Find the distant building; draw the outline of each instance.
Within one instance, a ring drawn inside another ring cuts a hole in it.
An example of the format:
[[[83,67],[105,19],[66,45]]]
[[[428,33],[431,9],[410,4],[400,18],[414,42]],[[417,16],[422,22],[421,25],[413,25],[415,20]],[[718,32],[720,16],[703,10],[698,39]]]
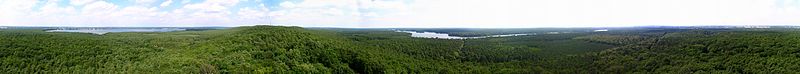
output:
[[[0,29],[7,29],[9,27],[0,27]]]

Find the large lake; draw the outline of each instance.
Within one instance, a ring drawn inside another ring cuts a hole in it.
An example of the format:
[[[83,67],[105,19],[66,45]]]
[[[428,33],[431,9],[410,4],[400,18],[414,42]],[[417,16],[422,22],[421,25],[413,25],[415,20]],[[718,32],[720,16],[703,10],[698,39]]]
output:
[[[165,32],[180,31],[184,31],[187,29],[171,28],[156,28],[158,29],[150,28],[112,28],[110,29],[66,29],[50,30],[46,31],[49,32],[72,32],[85,33],[89,33],[101,35],[108,33],[121,32]]]
[[[481,38],[498,37],[502,37],[515,36],[532,35],[536,35],[535,33],[533,34],[514,34],[496,35],[485,36],[473,37],[465,37],[453,36],[449,36],[449,34],[440,33],[430,32],[424,32],[406,31],[399,31],[399,30],[395,32],[399,32],[410,33],[411,35],[411,37],[426,38],[446,39],[476,39]]]

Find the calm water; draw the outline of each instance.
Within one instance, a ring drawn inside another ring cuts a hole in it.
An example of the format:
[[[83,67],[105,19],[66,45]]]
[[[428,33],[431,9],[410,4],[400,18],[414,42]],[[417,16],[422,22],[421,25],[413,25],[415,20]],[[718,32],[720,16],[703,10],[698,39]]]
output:
[[[594,32],[605,32],[610,30],[607,29],[602,29],[598,30],[594,30]]]
[[[535,35],[535,33],[533,34],[514,34],[496,35],[485,36],[475,37],[465,37],[453,36],[449,36],[449,34],[440,33],[428,32],[424,32],[406,31],[395,31],[398,32],[410,33],[412,37],[425,38],[429,38],[446,39],[475,39],[482,38],[497,37],[501,37],[516,36],[531,35]]]
[[[117,32],[166,32],[179,31],[183,31],[187,29],[168,28],[154,29],[145,29],[127,28],[116,28],[114,29],[78,29],[60,30],[49,30],[46,32],[72,32],[85,33],[89,33],[101,35],[103,34]]]

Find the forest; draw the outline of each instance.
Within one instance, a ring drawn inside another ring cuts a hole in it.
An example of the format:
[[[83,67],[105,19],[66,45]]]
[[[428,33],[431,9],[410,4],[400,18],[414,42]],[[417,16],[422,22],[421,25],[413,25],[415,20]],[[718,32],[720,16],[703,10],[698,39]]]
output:
[[[220,29],[204,29],[170,32],[133,32],[111,33],[100,35],[83,33],[47,32],[43,29],[0,29],[0,73],[5,74],[30,73],[86,73],[115,74],[119,73],[150,74],[198,73],[209,74],[337,74],[515,74],[647,74],[659,73],[680,74],[698,73],[729,74],[794,74],[800,72],[800,29],[790,28],[615,28],[602,32],[594,32],[592,28],[525,28],[503,29],[461,29],[455,28],[439,29],[403,28],[399,30],[445,33],[455,36],[480,36],[502,34],[533,33],[538,35],[533,35],[471,39],[440,39],[411,37],[409,33],[396,32],[392,29],[322,28],[307,28],[288,26],[248,26]],[[561,32],[557,34],[546,34],[550,32]]]

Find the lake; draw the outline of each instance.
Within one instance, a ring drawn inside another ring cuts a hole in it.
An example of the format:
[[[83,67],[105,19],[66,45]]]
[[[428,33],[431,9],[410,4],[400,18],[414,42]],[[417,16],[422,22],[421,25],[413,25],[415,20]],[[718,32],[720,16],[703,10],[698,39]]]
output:
[[[530,34],[513,34],[495,35],[484,36],[474,37],[465,37],[453,36],[449,36],[449,34],[442,33],[428,32],[423,32],[407,31],[403,31],[397,30],[396,32],[410,33],[411,35],[411,37],[424,38],[428,38],[445,39],[476,39],[481,38],[498,37],[502,37],[517,36],[532,35],[536,35],[536,33]]]
[[[180,31],[184,31],[187,29],[171,28],[109,28],[99,29],[87,28],[84,28],[80,29],[63,29],[49,30],[46,32],[73,32],[84,33],[88,33],[102,35],[107,33],[124,32],[165,32]]]

